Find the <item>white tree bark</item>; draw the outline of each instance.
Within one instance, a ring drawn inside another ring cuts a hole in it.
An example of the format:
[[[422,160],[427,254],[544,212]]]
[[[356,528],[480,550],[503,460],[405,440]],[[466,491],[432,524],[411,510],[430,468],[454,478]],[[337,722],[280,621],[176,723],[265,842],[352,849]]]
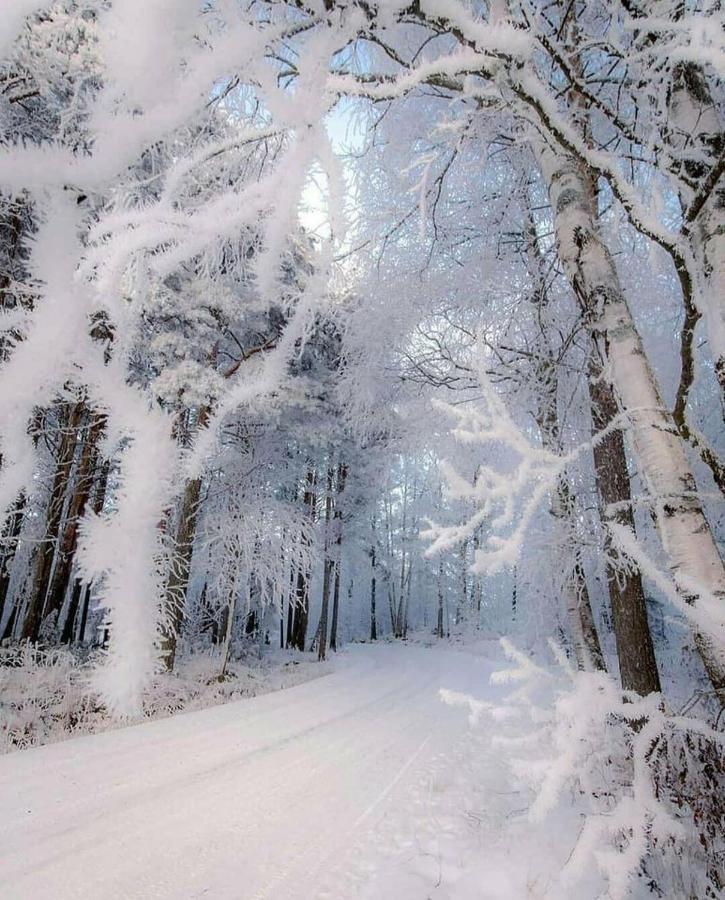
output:
[[[612,258],[595,229],[596,190],[594,181],[579,162],[540,143],[536,149],[552,203],[559,254],[574,289],[590,319],[591,326],[605,342],[611,379],[623,409],[629,416],[631,435],[640,470],[652,499],[657,526],[675,585],[693,609],[693,618],[701,624],[694,627],[695,640],[714,687],[725,690],[725,650],[711,635],[723,620],[722,611],[725,604],[725,570],[696,491],[695,480],[669,411],[663,405],[656,382],[626,301]],[[716,627],[703,634],[702,623],[710,621]]]
[[[667,112],[666,133],[673,157],[679,164],[680,197],[684,219],[683,228],[696,263],[697,283],[693,287],[699,296],[698,306],[702,310],[711,353],[721,387],[725,392],[725,302],[722,297],[725,286],[725,184],[723,180],[723,155],[725,151],[725,139],[721,114],[709,80],[703,66],[693,61],[682,60],[673,65]],[[646,4],[646,14],[666,19],[679,19],[684,6],[674,10],[670,0],[654,0]]]

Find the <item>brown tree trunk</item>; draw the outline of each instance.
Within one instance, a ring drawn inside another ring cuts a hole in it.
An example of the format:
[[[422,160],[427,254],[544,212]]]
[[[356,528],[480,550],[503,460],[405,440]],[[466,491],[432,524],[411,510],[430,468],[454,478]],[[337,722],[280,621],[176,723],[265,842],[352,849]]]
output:
[[[92,418],[81,452],[74,485],[56,555],[56,561],[46,599],[43,617],[56,613],[60,616],[64,600],[69,586],[77,543],[79,522],[83,515],[91,492],[98,455],[98,443],[105,427],[106,416],[96,414]]]
[[[330,650],[337,652],[337,637],[339,614],[340,580],[340,562],[339,558],[335,561],[334,568],[334,577],[333,598],[332,615],[330,633]]]
[[[300,570],[297,575],[297,579],[294,614],[293,618],[291,646],[301,651],[305,650],[309,611],[309,574]]]
[[[166,670],[170,672],[174,668],[178,636],[180,632],[184,615],[184,608],[188,586],[201,491],[201,478],[194,478],[187,483],[183,494],[174,544],[172,563],[167,583],[166,592],[167,613],[169,620],[161,641],[161,648]]]
[[[480,630],[481,622],[482,588],[481,578],[477,575],[474,575],[474,584],[473,588],[475,601],[476,619],[476,627]],[[477,552],[480,548],[481,538],[481,531],[479,527],[474,534],[473,539],[473,557],[475,562]]]
[[[46,515],[46,524],[44,538],[37,552],[29,597],[21,633],[21,640],[37,641],[42,619],[45,598],[48,588],[56,544],[59,533],[66,494],[75,455],[78,430],[83,411],[83,405],[79,403],[66,404],[63,412],[55,475]]]
[[[229,595],[229,601],[225,616],[223,629],[224,633],[223,639],[222,662],[218,678],[220,681],[225,678],[229,662],[233,632],[235,614],[236,610],[237,590],[236,579],[232,585]]]
[[[334,478],[332,466],[328,466],[327,487],[325,502],[325,537],[323,586],[320,621],[318,631],[319,636],[318,651],[318,660],[323,661],[326,657],[328,630],[328,616],[330,592],[334,561],[331,555],[331,549],[330,545],[331,537],[330,532],[331,528],[333,497],[332,499],[333,483]]]
[[[618,429],[610,432],[595,443],[593,451],[597,489],[600,501],[601,518],[605,526],[605,551],[607,558],[607,576],[622,688],[644,695],[661,690],[660,681],[648,619],[644,592],[640,572],[632,568],[632,564],[618,565],[618,556],[606,526],[609,521],[624,524],[634,532],[634,517],[632,512],[630,482],[622,431]],[[591,403],[592,428],[595,435],[608,427],[619,412],[611,385],[602,375],[602,368],[595,354],[597,349],[593,346],[590,358],[588,384]]]
[[[518,573],[517,568],[515,565],[513,569],[512,600],[511,606],[512,610],[512,618],[515,622],[517,611],[518,587]]]
[[[467,562],[468,542],[464,540],[460,545],[461,559],[461,594],[458,599],[456,605],[456,624],[459,625],[467,619],[469,598],[468,587],[467,570],[468,566]]]
[[[293,622],[294,604],[293,600],[294,596],[294,583],[295,575],[293,570],[291,577],[292,581],[288,598],[287,621],[285,647],[289,648],[294,645],[292,643],[293,637]]]
[[[338,502],[335,509],[334,518],[335,561],[334,570],[335,574],[334,582],[332,616],[330,638],[330,650],[337,651],[337,636],[339,616],[340,588],[342,553],[342,507],[340,498],[344,491],[348,472],[347,466],[342,463],[338,466],[337,479],[337,490]]]
[[[437,622],[437,627],[436,632],[438,637],[441,638],[444,636],[444,611],[443,578],[443,565],[442,558],[439,559],[438,578],[438,599]]]
[[[410,560],[406,580],[402,610],[400,629],[402,639],[407,639],[408,621],[410,598],[412,583],[413,560]]]
[[[63,625],[60,637],[60,642],[64,644],[69,644],[73,642],[74,634],[74,628],[81,598],[84,588],[83,582],[79,580],[75,580],[72,591],[67,613]]]
[[[100,470],[100,474],[94,495],[93,506],[93,511],[95,515],[99,515],[102,511],[105,503],[109,477],[110,473],[110,464],[107,459],[102,465]],[[81,616],[81,620],[78,631],[78,640],[82,642],[85,636],[86,625],[91,595],[91,584],[85,584],[83,590],[81,608],[82,612]]]
[[[373,544],[370,551],[371,563],[371,579],[370,602],[370,637],[371,641],[377,641],[377,635],[376,602],[376,556],[375,545]]]
[[[174,668],[178,638],[183,623],[186,598],[191,566],[201,492],[202,480],[198,477],[187,481],[182,495],[177,525],[173,543],[171,564],[166,586],[166,623],[162,634],[160,649],[166,671],[171,672]],[[176,435],[183,446],[188,446],[191,438],[190,411],[186,411],[179,417]],[[211,411],[209,404],[199,408],[196,424],[197,431],[203,429],[208,421]],[[214,360],[216,353],[216,347],[212,354]]]
[[[305,650],[309,613],[309,583],[310,573],[300,569],[297,574],[296,599],[292,627],[292,646],[301,651]],[[314,468],[308,470],[303,502],[310,518],[314,521],[316,502],[315,488],[316,482],[316,474]]]

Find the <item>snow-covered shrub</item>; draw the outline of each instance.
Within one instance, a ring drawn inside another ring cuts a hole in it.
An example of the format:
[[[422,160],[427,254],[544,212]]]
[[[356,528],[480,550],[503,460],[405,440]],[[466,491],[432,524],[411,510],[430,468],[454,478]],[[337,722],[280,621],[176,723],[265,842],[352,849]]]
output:
[[[118,722],[103,705],[89,675],[101,650],[93,654],[61,648],[44,649],[27,644],[0,649],[0,754],[63,740],[73,736],[104,731],[118,726]],[[299,654],[285,651],[270,652],[263,659],[248,657],[231,662],[223,682],[218,678],[219,666],[218,651],[183,655],[175,673],[158,672],[143,694],[143,714],[125,721],[129,723],[143,719],[164,717],[179,711],[199,709],[292,686],[326,674],[329,668]]]
[[[670,895],[693,897],[720,897],[725,891],[725,736],[719,733],[716,737],[695,730],[673,727],[669,734],[658,742],[652,753],[652,771],[656,796],[670,808],[676,808],[676,814],[692,821],[696,833],[689,832],[688,854],[699,862],[697,867],[680,866],[672,870],[673,888]],[[650,870],[654,873],[667,866],[666,848],[659,846]]]
[[[90,658],[61,647],[43,649],[26,643],[19,646],[0,649],[0,753],[46,743],[74,734],[95,731],[105,717],[97,700],[88,689],[87,677]]]
[[[725,886],[725,735],[696,718],[671,712],[658,693],[644,697],[622,690],[608,673],[574,671],[562,651],[552,643],[559,671],[544,670],[504,639],[503,650],[516,666],[493,674],[492,681],[519,685],[502,708],[443,691],[443,701],[469,707],[472,728],[485,718],[499,722],[513,717],[518,721],[515,735],[499,734],[493,741],[506,749],[513,774],[531,789],[530,822],[542,821],[567,802],[585,821],[561,875],[561,887],[568,897],[582,878],[598,868],[607,886],[607,896],[615,900],[630,896],[638,879],[655,897],[716,898]]]

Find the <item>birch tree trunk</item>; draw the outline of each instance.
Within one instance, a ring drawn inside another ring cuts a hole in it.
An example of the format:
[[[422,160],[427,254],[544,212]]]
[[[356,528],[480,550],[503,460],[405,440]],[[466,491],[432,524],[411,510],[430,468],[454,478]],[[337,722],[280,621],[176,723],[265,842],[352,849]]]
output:
[[[560,524],[561,542],[562,547],[569,551],[573,560],[573,564],[568,564],[563,589],[564,599],[570,626],[572,641],[578,668],[584,671],[598,670],[607,671],[593,615],[589,593],[579,547],[576,538],[572,539],[569,534],[573,527],[574,504],[568,485],[561,477],[551,502],[551,513]]]
[[[586,170],[574,158],[539,145],[539,159],[551,200],[559,254],[568,277],[603,346],[603,358],[608,360],[611,379],[623,410],[628,414],[632,439],[642,476],[648,487],[654,509],[656,523],[676,587],[689,604],[725,601],[725,574],[722,561],[696,491],[695,481],[671,415],[664,405],[625,298],[613,261],[596,228],[596,186]],[[711,639],[694,627],[695,641],[710,679],[717,690],[725,689],[725,659]]]
[[[675,67],[668,112],[671,132],[678,136],[679,150],[686,154],[689,147],[693,158],[685,160],[684,167],[693,187],[691,194],[683,201],[684,230],[689,239],[702,281],[699,286],[710,348],[721,391],[725,396],[725,303],[722,298],[725,287],[725,182],[723,178],[725,145],[725,136],[716,101],[713,97],[701,67],[692,62],[685,62]]]
[[[725,135],[719,104],[703,65],[691,59],[676,61],[671,70],[672,76],[668,88],[667,119],[661,131],[669,145],[669,168],[679,184],[680,199],[683,217],[682,232],[689,245],[697,265],[699,284],[683,286],[686,290],[699,292],[704,315],[706,332],[721,392],[725,396],[725,304],[722,297],[725,275]],[[687,5],[683,3],[672,4],[670,0],[625,0],[624,5],[633,19],[661,18],[666,21],[679,22],[687,13]],[[660,32],[647,32],[646,42],[658,45],[663,37]],[[713,16],[712,25],[716,29],[719,21]],[[689,324],[693,327],[699,315],[689,316],[695,320]],[[686,303],[692,305],[692,298],[686,298]]]
[[[552,498],[550,511],[558,525],[558,543],[565,555],[570,558],[564,561],[567,567],[563,588],[563,597],[569,623],[573,648],[579,670],[591,671],[595,669],[607,671],[594,619],[576,531],[574,501],[565,478],[560,476]],[[536,416],[544,447],[553,452],[561,451],[557,405],[558,383],[556,362],[547,356],[538,364],[539,404]]]

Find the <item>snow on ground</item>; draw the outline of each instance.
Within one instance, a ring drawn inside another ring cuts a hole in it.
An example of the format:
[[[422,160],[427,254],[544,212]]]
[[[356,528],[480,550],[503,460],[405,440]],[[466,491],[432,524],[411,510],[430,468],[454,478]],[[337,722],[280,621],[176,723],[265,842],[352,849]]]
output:
[[[467,710],[441,703],[441,687],[498,703],[508,690],[488,683],[491,671],[501,666],[500,650],[491,642],[486,656],[443,647],[365,645],[348,648],[328,676],[272,694],[12,754],[0,759],[0,898],[289,898],[394,898],[398,900],[490,898],[595,897],[598,888],[579,884],[570,896],[552,887],[575,838],[579,820],[573,811],[534,827],[523,816],[530,799],[509,773],[505,757],[486,728],[469,728]]]

